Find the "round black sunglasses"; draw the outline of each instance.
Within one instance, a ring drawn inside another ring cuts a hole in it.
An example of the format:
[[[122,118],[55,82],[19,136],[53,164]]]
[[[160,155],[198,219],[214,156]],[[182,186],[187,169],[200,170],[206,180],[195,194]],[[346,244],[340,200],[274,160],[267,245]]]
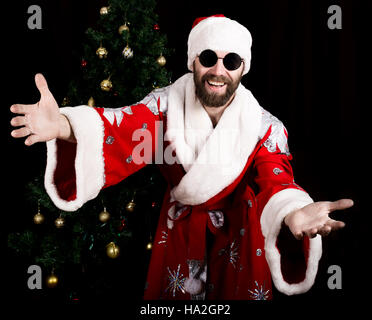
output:
[[[222,59],[223,61],[224,66],[227,70],[231,71],[235,70],[239,68],[243,60],[238,54],[234,53],[229,53],[223,58],[219,58],[215,52],[209,49],[202,51],[198,57],[200,62],[203,66],[208,68],[212,67],[217,63],[218,59]]]

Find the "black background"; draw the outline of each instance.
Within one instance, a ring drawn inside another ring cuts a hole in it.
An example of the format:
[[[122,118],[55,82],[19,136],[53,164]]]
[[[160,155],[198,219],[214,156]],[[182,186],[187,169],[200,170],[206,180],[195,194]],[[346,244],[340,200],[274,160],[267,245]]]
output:
[[[157,10],[161,32],[167,34],[169,47],[175,48],[175,54],[167,59],[167,68],[172,71],[174,81],[187,71],[186,62],[187,38],[194,18],[219,13],[237,20],[249,29],[253,38],[251,71],[243,78],[243,84],[250,89],[262,106],[283,121],[289,132],[289,147],[294,157],[293,164],[297,183],[306,189],[315,201],[351,198],[355,203],[354,207],[344,212],[337,212],[332,216],[346,222],[346,228],[323,239],[323,255],[314,287],[304,295],[289,298],[277,292],[276,301],[282,302],[311,304],[327,301],[336,301],[334,308],[358,309],[367,295],[371,269],[369,258],[370,211],[367,205],[370,182],[370,141],[369,126],[370,63],[371,1],[306,1],[272,0],[250,1],[182,1],[158,0]],[[40,72],[45,75],[50,89],[59,102],[65,95],[69,81],[79,68],[71,52],[79,50],[85,30],[94,24],[99,15],[99,8],[107,4],[105,0],[59,0],[51,1],[33,0],[29,1],[13,1],[2,5],[2,73],[3,81],[1,99],[1,138],[5,143],[5,150],[2,155],[3,169],[5,173],[2,207],[4,211],[1,218],[2,242],[6,244],[6,232],[19,230],[34,213],[23,202],[25,183],[37,175],[45,166],[45,144],[38,144],[29,148],[24,146],[23,141],[10,137],[10,106],[15,103],[34,103],[40,98],[34,83],[34,74]],[[7,300],[22,303],[33,301],[34,293],[27,289],[27,265],[12,254],[4,245],[1,261],[6,287],[2,291]],[[27,8],[35,3],[42,8],[42,30],[29,30],[27,26]],[[328,7],[336,3],[342,8],[342,30],[331,30],[327,27]],[[327,286],[329,265],[339,265],[342,269],[342,290],[330,290]],[[120,290],[128,291],[124,286],[115,294],[120,296]],[[43,297],[53,294],[46,292]]]

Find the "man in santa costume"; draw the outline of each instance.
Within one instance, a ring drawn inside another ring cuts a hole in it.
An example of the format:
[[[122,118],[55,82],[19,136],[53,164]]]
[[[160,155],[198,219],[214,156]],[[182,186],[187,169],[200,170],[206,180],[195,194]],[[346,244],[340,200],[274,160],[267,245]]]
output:
[[[94,108],[87,106],[59,108],[42,75],[36,74],[35,83],[41,94],[41,100],[35,105],[12,105],[11,111],[20,115],[12,118],[11,125],[21,127],[11,132],[13,137],[27,137],[24,144],[29,145],[43,141],[47,142],[46,190],[57,207],[66,211],[75,211],[88,201],[96,197],[101,189],[117,183],[162,156],[164,161],[159,166],[168,182],[168,186],[159,219],[144,295],[146,299],[272,299],[272,281],[278,290],[288,295],[304,293],[313,285],[322,251],[321,236],[343,227],[345,223],[329,218],[329,212],[353,206],[352,200],[344,199],[333,202],[314,202],[308,194],[294,182],[287,142],[287,132],[282,122],[261,107],[252,94],[239,81],[250,69],[252,39],[248,30],[237,22],[220,15],[195,20],[188,39],[188,67],[190,71],[168,87],[155,90],[137,104],[117,109]],[[145,144],[145,157],[141,157],[138,146],[144,147],[138,136],[142,132],[144,138],[151,137]]]

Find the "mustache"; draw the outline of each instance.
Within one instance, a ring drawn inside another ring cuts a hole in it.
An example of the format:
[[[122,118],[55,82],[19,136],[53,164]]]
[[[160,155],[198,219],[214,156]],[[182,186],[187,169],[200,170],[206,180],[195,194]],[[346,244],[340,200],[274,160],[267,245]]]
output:
[[[232,82],[232,80],[227,77],[223,76],[217,76],[209,74],[206,74],[201,77],[202,82],[208,81],[223,82],[227,84],[231,84]]]

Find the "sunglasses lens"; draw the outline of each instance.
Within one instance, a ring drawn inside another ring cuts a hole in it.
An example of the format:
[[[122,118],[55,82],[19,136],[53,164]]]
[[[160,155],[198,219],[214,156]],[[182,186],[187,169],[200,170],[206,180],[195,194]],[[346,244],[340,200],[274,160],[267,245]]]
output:
[[[238,54],[234,53],[229,53],[224,57],[223,62],[226,69],[231,71],[234,70],[238,69],[240,67],[242,60],[240,56]]]
[[[201,64],[205,67],[211,67],[215,65],[217,61],[217,56],[215,52],[211,50],[204,50],[199,56],[199,60]]]

